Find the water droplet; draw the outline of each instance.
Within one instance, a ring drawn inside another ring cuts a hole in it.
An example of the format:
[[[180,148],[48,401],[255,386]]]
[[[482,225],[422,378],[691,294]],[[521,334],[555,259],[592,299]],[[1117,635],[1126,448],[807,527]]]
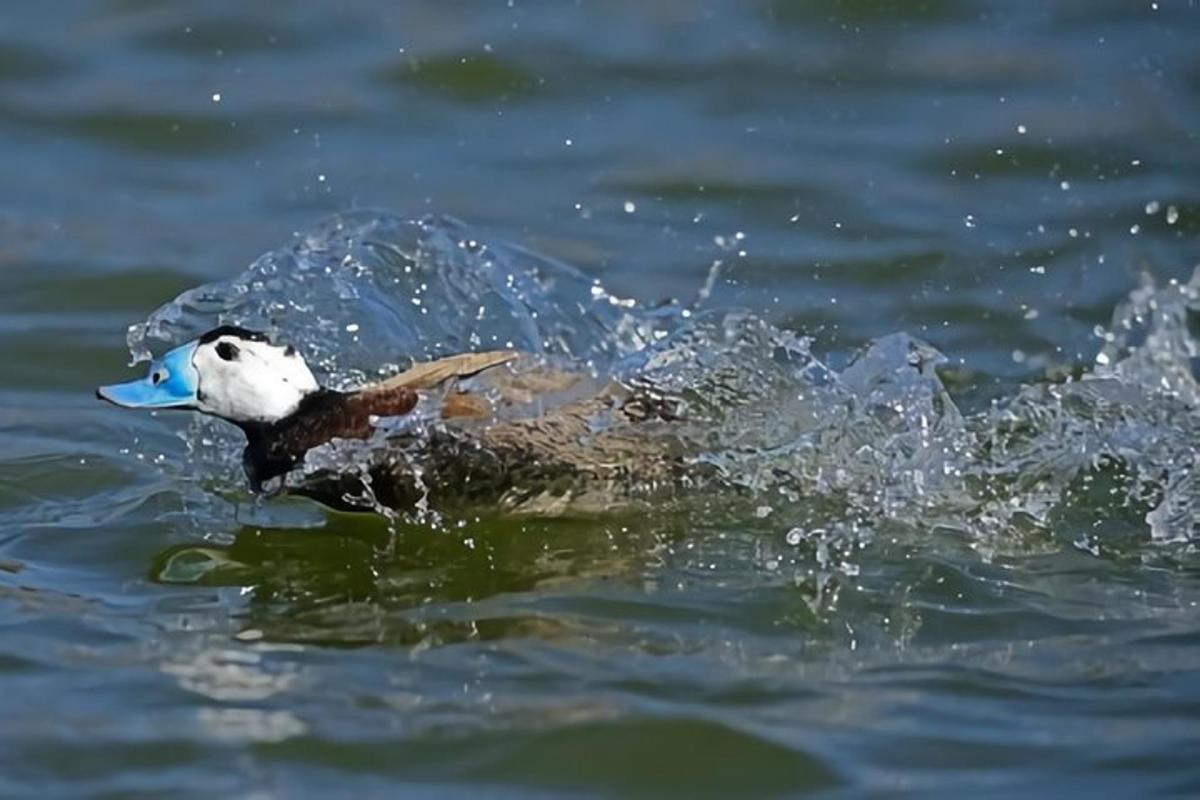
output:
[[[636,204],[630,200],[626,200],[623,206],[625,213],[630,214],[635,213],[636,209]]]
[[[1166,216],[1166,221],[1168,225],[1173,225],[1179,220],[1179,212],[1175,205],[1171,205],[1167,207]]]
[[[212,93],[212,100],[215,104],[221,102],[222,98],[221,93]]]

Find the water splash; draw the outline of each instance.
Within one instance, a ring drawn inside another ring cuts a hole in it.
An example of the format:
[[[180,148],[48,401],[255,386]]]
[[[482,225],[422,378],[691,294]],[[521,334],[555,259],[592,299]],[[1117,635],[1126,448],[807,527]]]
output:
[[[186,340],[218,324],[236,324],[279,333],[298,346],[329,385],[344,386],[394,372],[414,359],[426,359],[466,350],[514,348],[599,371],[609,369],[614,360],[643,347],[675,319],[670,309],[657,314],[631,313],[629,306],[571,267],[514,246],[479,242],[463,224],[443,216],[410,220],[384,214],[357,212],[333,217],[284,248],[264,254],[237,278],[190,289],[129,330],[128,343],[135,362],[150,358],[150,339],[168,343]]]
[[[901,333],[873,342],[839,372],[814,355],[811,341],[745,312],[689,312],[674,306],[651,310],[612,295],[570,267],[507,245],[482,244],[462,224],[442,218],[409,219],[359,212],[333,218],[287,247],[263,256],[235,279],[191,289],[129,330],[134,359],[148,358],[150,341],[179,342],[222,322],[274,330],[302,348],[326,383],[342,388],[394,371],[413,359],[499,346],[518,348],[548,363],[619,381],[631,392],[669,411],[644,434],[667,442],[687,468],[690,485],[718,486],[752,500],[757,516],[771,521],[790,550],[809,548],[820,563],[852,570],[848,556],[882,526],[958,531],[985,552],[1001,552],[1030,532],[1048,537],[1098,482],[1107,487],[1104,502],[1085,514],[1092,522],[1106,515],[1140,516],[1144,540],[1161,543],[1194,541],[1200,512],[1193,446],[1200,431],[1195,415],[1200,393],[1191,365],[1199,350],[1189,323],[1200,302],[1200,279],[1158,287],[1147,278],[1115,312],[1092,371],[1067,382],[1022,387],[1012,398],[970,415],[962,414],[937,373],[945,358],[930,345]],[[361,474],[360,491],[346,500],[378,508],[364,462],[396,428],[372,442],[341,444],[315,452],[306,469]],[[196,463],[213,474],[233,475],[238,445],[221,425],[201,421],[186,435]],[[421,446],[439,422],[428,414],[402,420],[415,482],[421,486]],[[1076,542],[1091,552],[1108,547],[1084,529]]]

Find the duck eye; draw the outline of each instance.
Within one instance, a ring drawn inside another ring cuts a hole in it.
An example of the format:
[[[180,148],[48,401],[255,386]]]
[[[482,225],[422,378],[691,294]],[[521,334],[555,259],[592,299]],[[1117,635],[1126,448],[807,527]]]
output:
[[[216,348],[217,353],[220,358],[226,361],[234,361],[238,356],[239,350],[234,344],[224,341],[218,344]]]
[[[161,383],[165,378],[165,372],[159,370],[152,373],[151,378],[153,385],[157,385]]]

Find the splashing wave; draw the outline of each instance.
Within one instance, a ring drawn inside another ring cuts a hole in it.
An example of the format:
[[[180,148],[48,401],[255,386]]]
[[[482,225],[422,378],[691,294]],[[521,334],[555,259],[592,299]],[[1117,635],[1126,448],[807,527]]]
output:
[[[811,341],[745,312],[693,312],[675,305],[651,310],[618,298],[571,268],[512,246],[478,242],[464,224],[442,218],[406,219],[372,212],[334,217],[289,246],[262,256],[237,278],[189,290],[130,329],[129,342],[135,361],[149,357],[150,341],[179,342],[221,322],[275,330],[302,348],[330,386],[348,386],[393,372],[412,359],[501,346],[539,355],[542,361],[616,379],[631,389],[669,398],[687,410],[664,434],[704,483],[726,486],[787,527],[789,544],[818,539],[821,547],[850,548],[883,524],[965,531],[978,546],[1003,550],[1014,531],[1051,533],[1065,519],[1076,546],[1095,553],[1126,541],[1189,542],[1196,539],[1200,501],[1194,450],[1200,392],[1191,363],[1200,352],[1188,324],[1200,304],[1200,274],[1187,284],[1143,282],[1116,311],[1092,370],[1073,380],[1022,387],[1013,397],[978,413],[962,414],[938,374],[943,358],[933,347],[902,333],[874,341],[840,372],[813,355]],[[212,422],[202,422],[188,441],[204,466],[229,468],[237,445]],[[320,468],[352,467],[362,452],[348,447],[313,459]],[[1105,533],[1112,519],[1127,520],[1119,535]]]

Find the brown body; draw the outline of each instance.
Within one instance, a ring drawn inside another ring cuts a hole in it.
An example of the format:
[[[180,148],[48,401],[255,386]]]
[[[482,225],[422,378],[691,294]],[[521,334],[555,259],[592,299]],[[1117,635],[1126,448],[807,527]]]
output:
[[[412,389],[397,387],[386,391],[342,393],[330,390],[322,390],[305,398],[295,413],[275,423],[239,423],[248,438],[243,455],[243,465],[252,486],[258,490],[264,482],[289,471],[299,463],[308,451],[336,438],[351,439],[368,439],[374,431],[373,420],[382,417],[402,416],[412,411],[418,403],[418,394]]]
[[[361,409],[368,418],[356,413],[340,417],[332,410],[307,426],[298,440],[311,448],[334,437],[366,439],[374,430],[369,417],[387,399],[396,409],[417,401],[439,403],[444,422],[419,442],[398,438],[394,446],[380,449],[370,472],[374,499],[392,508],[409,509],[422,500],[437,506],[485,504],[510,511],[543,514],[600,512],[677,485],[684,476],[681,459],[662,423],[673,419],[667,410],[615,383],[592,390],[580,376],[548,370],[515,374],[505,370],[488,371],[475,391],[461,391],[456,380],[516,358],[513,353],[461,355],[421,365],[374,387],[344,396],[347,407]],[[306,480],[301,492],[333,506],[343,506],[343,496],[358,494],[357,477],[321,473]],[[557,405],[554,400],[577,395]]]

